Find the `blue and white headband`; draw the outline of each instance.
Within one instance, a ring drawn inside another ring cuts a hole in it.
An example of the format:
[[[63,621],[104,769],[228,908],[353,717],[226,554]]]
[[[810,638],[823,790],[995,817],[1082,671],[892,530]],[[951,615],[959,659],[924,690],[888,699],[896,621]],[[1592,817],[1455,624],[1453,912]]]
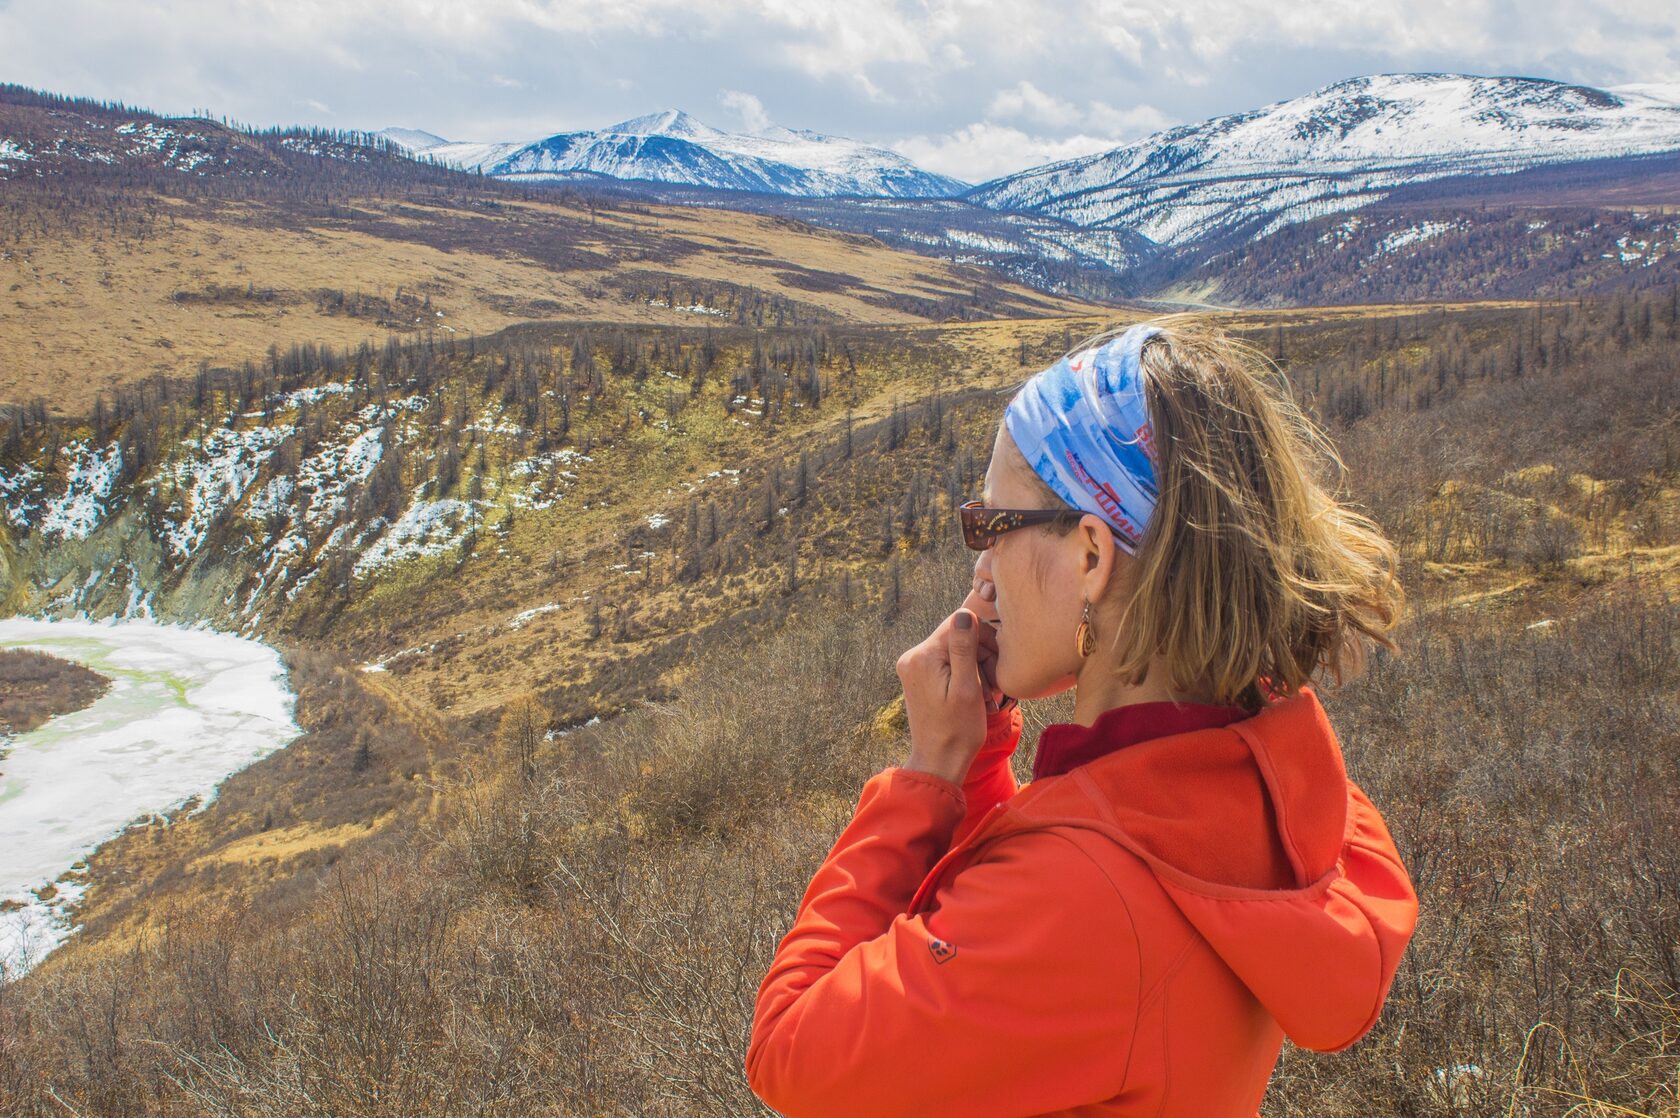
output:
[[[1140,325],[1103,344],[1076,353],[1035,375],[1019,390],[1006,408],[1005,421],[1010,435],[1037,475],[1070,506],[1103,518],[1112,528],[1125,552],[1136,554],[1158,497],[1151,423],[1146,403],[1140,356],[1145,343],[1161,331],[1156,327]]]

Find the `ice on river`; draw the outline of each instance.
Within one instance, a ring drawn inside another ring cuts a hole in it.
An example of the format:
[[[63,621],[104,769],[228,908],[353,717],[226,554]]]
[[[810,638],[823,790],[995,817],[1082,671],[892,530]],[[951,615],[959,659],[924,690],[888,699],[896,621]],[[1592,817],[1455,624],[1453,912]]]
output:
[[[73,882],[62,883],[47,902],[36,894],[133,821],[158,813],[168,816],[196,795],[207,807],[223,778],[287,744],[301,732],[292,718],[293,701],[278,653],[259,642],[213,631],[172,627],[140,619],[109,623],[0,618],[0,648],[33,648],[86,665],[113,681],[105,695],[90,706],[0,744],[0,816],[0,901],[22,902],[0,913],[0,979],[24,972],[72,932],[65,910],[81,893]]]

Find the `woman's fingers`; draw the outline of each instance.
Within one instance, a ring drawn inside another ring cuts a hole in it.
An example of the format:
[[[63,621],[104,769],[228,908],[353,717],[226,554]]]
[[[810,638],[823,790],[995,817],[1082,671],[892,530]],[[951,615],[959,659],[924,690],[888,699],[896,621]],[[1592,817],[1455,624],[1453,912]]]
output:
[[[995,664],[998,652],[997,635],[992,623],[997,617],[995,605],[976,589],[971,590],[960,607],[974,614],[979,622],[975,630],[977,643],[977,666],[989,708],[993,705],[993,692],[999,691],[995,679]]]
[[[910,767],[925,768],[959,781],[984,738],[991,689],[984,680],[981,663],[993,654],[982,646],[983,623],[969,610],[961,607],[942,622],[927,639],[900,657],[896,666],[903,685],[912,746]]]
[[[978,667],[980,623],[971,611],[960,608],[947,619],[947,653],[951,676],[949,693],[953,699],[960,702],[980,698],[980,679]]]

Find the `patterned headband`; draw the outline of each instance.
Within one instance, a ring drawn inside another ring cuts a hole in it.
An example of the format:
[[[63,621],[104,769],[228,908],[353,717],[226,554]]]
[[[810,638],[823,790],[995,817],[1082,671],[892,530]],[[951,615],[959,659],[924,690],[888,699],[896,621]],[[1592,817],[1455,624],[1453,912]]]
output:
[[[1146,342],[1161,332],[1157,327],[1140,325],[1103,344],[1079,352],[1038,373],[1023,386],[1006,408],[1005,421],[1010,435],[1037,475],[1070,506],[1099,516],[1109,523],[1126,553],[1136,554],[1158,497],[1150,417],[1146,403],[1140,356]]]

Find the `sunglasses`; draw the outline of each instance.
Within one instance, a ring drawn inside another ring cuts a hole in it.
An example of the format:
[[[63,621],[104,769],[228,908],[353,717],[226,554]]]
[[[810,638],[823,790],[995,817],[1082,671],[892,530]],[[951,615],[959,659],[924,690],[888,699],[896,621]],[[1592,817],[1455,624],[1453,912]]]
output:
[[[983,551],[991,547],[1002,534],[1021,528],[1066,519],[1077,519],[1084,514],[1076,510],[1016,509],[991,508],[974,499],[961,505],[958,510],[966,546],[977,551]]]

